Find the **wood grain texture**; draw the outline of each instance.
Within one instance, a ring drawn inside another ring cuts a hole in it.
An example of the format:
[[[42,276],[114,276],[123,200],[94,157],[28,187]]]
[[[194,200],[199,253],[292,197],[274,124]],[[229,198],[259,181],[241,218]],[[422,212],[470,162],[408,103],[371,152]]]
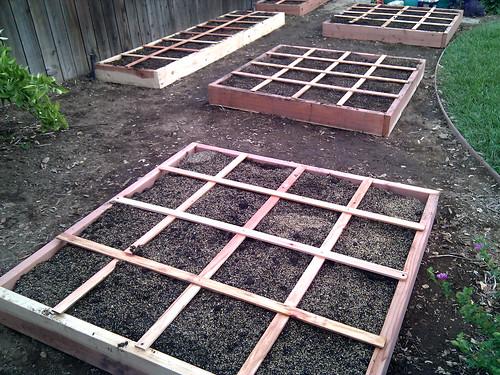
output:
[[[13,55],[20,64],[29,68],[32,73],[46,73],[53,76],[59,81],[74,78],[87,73],[91,70],[89,54],[97,55],[97,61],[105,59],[124,51],[150,42],[157,38],[197,23],[204,19],[223,13],[223,8],[245,8],[249,3],[245,0],[224,1],[220,0],[82,0],[0,0],[0,28],[4,29],[3,35],[9,38],[7,43],[13,50]]]

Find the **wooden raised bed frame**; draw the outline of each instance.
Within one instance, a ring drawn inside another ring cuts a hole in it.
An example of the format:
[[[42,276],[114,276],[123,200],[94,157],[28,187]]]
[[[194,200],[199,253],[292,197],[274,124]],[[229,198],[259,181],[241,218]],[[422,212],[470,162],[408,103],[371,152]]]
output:
[[[358,4],[352,6],[340,14],[333,16],[347,19],[349,23],[338,23],[328,19],[323,24],[323,35],[335,38],[380,41],[390,43],[400,43],[412,45],[443,48],[448,44],[461,23],[463,16],[463,10],[433,8],[409,7],[411,6],[398,7],[382,5]],[[445,31],[428,31],[419,29],[427,26],[439,26],[446,27]],[[379,21],[380,26],[375,26],[359,24],[368,20],[373,21]],[[408,28],[398,28],[391,26],[391,22],[406,24]]]
[[[285,18],[284,13],[271,13],[244,11],[235,11],[223,15],[217,19],[211,20],[205,22],[118,55],[111,57],[96,64],[95,70],[97,79],[109,82],[153,88],[162,88],[218,60],[240,48],[279,28],[285,24]],[[139,68],[133,67],[149,59],[171,61],[168,65],[155,69]],[[169,51],[190,52],[192,53],[181,58],[175,57],[167,57],[157,56]],[[124,66],[110,64],[123,57],[134,57],[138,59]],[[145,48],[153,48],[157,50],[147,55],[137,54],[138,51]],[[205,40],[206,36],[223,37],[224,39],[217,41]],[[200,49],[192,48],[193,43],[208,45],[210,46]],[[235,23],[240,24],[248,24],[250,27],[230,26]],[[163,42],[174,43],[168,46],[160,46]],[[210,23],[220,23],[220,26],[207,25]],[[182,46],[189,43],[191,47],[186,48]],[[201,28],[207,31],[192,31]],[[254,21],[259,18],[262,21]],[[239,31],[231,34],[235,30]]]
[[[201,144],[192,143],[71,227],[0,278],[0,322],[5,325],[112,373],[151,374],[161,373],[184,374],[208,374],[206,371],[150,348],[152,344],[202,288],[253,304],[276,313],[275,317],[240,370],[240,374],[254,374],[290,317],[372,345],[374,350],[367,374],[385,374],[393,351],[432,226],[438,202],[438,191],[339,172]],[[137,343],[69,315],[64,312],[112,272],[118,261],[124,261],[176,279],[186,281],[190,284],[185,290]],[[296,308],[326,259],[397,279],[398,283],[381,332],[376,335]],[[284,304],[210,279],[228,257],[236,250],[247,236],[280,246],[315,255]],[[176,219],[188,220],[235,233],[235,235],[198,276],[133,254],[130,248],[149,242]],[[68,243],[87,250],[115,258],[56,306],[46,306],[12,291],[18,279],[38,264],[47,260]],[[358,216],[416,230],[415,234],[403,271],[332,252],[334,246],[352,216]],[[342,213],[321,247],[317,248],[254,230],[258,224],[281,198]],[[134,243],[129,249],[122,251],[79,237],[80,233],[114,204],[123,204],[162,214],[166,217]],[[269,198],[245,225],[241,227],[185,212],[197,200],[217,184],[259,193],[269,194]],[[175,210],[169,209],[128,198],[134,194],[151,187],[162,174],[171,172],[206,181],[202,187]],[[297,195],[285,193],[304,172],[333,176],[347,180],[359,186],[347,206],[343,206]],[[373,187],[416,198],[426,204],[420,222],[413,222],[357,209],[366,192]],[[293,171],[277,191],[224,178],[244,160],[292,168]],[[200,151],[216,151],[235,158],[214,177],[175,167],[187,156]]]
[[[256,6],[256,10],[262,11],[279,12],[283,12],[288,15],[301,16],[305,15],[319,7],[330,0],[262,0],[257,2]]]
[[[389,56],[323,49],[319,48],[279,45],[227,75],[210,84],[208,91],[210,104],[263,113],[276,115],[306,122],[387,137],[389,136],[418,86],[424,74],[425,60],[421,59],[409,59],[396,57],[400,59],[412,60],[418,63],[417,68],[402,67],[384,64],[383,60]],[[408,71],[412,72],[410,77],[406,80],[393,80],[405,84],[397,95],[381,92],[358,89],[367,80],[390,81],[390,79],[371,76],[377,67]],[[387,111],[383,112],[361,108],[350,107],[346,102],[356,92],[395,99]],[[345,95],[335,104],[321,103],[317,101],[302,99],[301,96],[312,87],[316,87],[344,91]],[[273,81],[299,84],[303,86],[292,96],[282,96],[259,91],[268,83]],[[224,82],[234,75],[244,77],[266,79],[262,83],[249,90],[225,85]],[[318,83],[325,75],[335,75],[356,78],[357,82],[350,88],[340,87]],[[300,71],[313,72],[318,74],[311,82],[287,79],[280,77],[288,71]],[[369,70],[363,75],[331,71],[339,64],[370,66]],[[255,74],[241,71],[252,65],[259,65],[276,67],[281,69],[277,74],[271,75]],[[331,62],[330,66],[322,70],[297,67],[298,63],[304,59]],[[271,64],[264,62],[267,56],[284,56],[296,59],[289,64]],[[332,59],[310,56],[314,51],[322,51],[342,53],[341,57],[337,59]],[[369,63],[350,61],[349,55],[366,56],[374,57],[375,62]],[[298,54],[280,53],[280,49],[289,47],[300,49],[303,53]]]

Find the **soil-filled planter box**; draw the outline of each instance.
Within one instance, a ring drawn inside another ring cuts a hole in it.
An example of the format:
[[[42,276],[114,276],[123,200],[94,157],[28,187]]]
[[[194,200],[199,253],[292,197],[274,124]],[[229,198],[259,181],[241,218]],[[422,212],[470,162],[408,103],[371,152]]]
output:
[[[0,278],[0,323],[12,328],[110,372],[118,374],[229,374],[328,373],[383,374],[387,369],[433,223],[438,199],[438,191],[294,163],[201,144],[192,143],[77,223]]]
[[[305,15],[319,7],[330,0],[262,0],[257,2],[256,6],[256,10],[262,11],[279,12],[283,12],[288,15],[301,16]]]
[[[279,28],[285,24],[285,18],[284,13],[269,12],[234,11],[217,18],[208,21],[126,52],[104,60],[96,64],[96,75],[98,79],[110,82],[153,88],[162,88],[218,60],[244,46]]]
[[[210,104],[281,116],[311,123],[388,137],[415,91],[423,76],[425,65],[425,60],[307,47],[280,45],[267,52],[227,75],[209,85],[209,100]]]
[[[323,36],[345,39],[370,40],[391,43],[400,43],[412,45],[443,48],[448,44],[461,23],[464,11],[452,9],[412,7],[408,6],[401,7],[382,5],[357,4],[334,16],[323,23]]]

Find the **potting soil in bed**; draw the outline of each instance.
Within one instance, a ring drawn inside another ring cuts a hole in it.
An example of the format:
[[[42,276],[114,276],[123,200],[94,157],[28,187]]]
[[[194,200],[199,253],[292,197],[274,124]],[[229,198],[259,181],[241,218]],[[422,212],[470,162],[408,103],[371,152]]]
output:
[[[237,372],[275,315],[271,312],[203,289],[154,343],[153,348],[218,374],[233,374]],[[133,340],[137,341],[188,285],[133,265],[120,262],[112,274],[67,312],[72,315]],[[298,307],[374,333],[380,332],[396,283],[392,280],[327,261]],[[319,329],[291,319],[258,372],[262,374],[288,373],[293,374],[315,373],[324,374],[365,373],[373,347]],[[311,256],[247,238],[214,275],[213,279],[280,301],[285,300],[311,260]],[[67,245],[50,260],[37,266],[17,282],[15,291],[53,307],[111,259]],[[234,235],[198,224],[175,220],[167,229],[146,245],[136,249],[136,254],[198,274]],[[280,200],[258,226],[258,230],[320,247],[340,214],[335,212]],[[334,250],[362,258],[374,252],[373,261],[396,267],[404,264],[412,234],[399,236],[398,227],[379,231],[375,222],[359,228],[356,218],[351,218],[352,231],[349,224]],[[82,233],[83,237],[124,250],[162,219],[160,215],[116,204]],[[216,185],[187,211],[240,225],[244,224],[269,197],[262,195]],[[356,191],[357,185],[329,176],[315,175],[305,172],[288,192],[346,205]],[[139,200],[172,208],[177,207],[206,182],[176,175],[166,175],[159,178],[152,188],[133,197]],[[417,221],[422,209],[420,202],[382,191],[370,189],[360,208]],[[226,177],[234,180],[277,189],[293,170],[244,161]],[[180,167],[215,176],[232,158],[210,151],[191,155]],[[389,251],[384,253],[379,245]]]

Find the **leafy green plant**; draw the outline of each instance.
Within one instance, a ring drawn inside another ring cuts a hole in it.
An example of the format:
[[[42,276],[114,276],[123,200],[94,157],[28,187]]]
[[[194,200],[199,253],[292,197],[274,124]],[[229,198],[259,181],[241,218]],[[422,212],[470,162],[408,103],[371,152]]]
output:
[[[60,109],[59,104],[52,102],[48,94],[61,94],[66,92],[67,90],[56,82],[54,78],[41,74],[32,75],[26,68],[19,65],[11,54],[11,50],[5,43],[5,37],[0,37],[0,100],[2,103],[9,102],[24,110],[28,111],[41,121],[41,131],[55,131],[68,128],[68,124]]]
[[[500,14],[500,0],[481,0],[481,2],[485,8],[486,12],[489,14]]]
[[[440,286],[445,296],[454,300],[458,305],[460,314],[465,322],[473,326],[472,334],[459,333],[452,343],[465,357],[468,366],[474,369],[481,369],[492,375],[500,375],[500,315],[492,310],[497,307],[498,293],[496,289],[499,268],[494,249],[491,249],[485,241],[479,241],[474,244],[474,250],[476,254],[476,264],[484,271],[484,282],[480,281],[482,296],[488,300],[483,304],[494,308],[485,308],[474,300],[479,298],[479,292],[473,287],[465,287],[453,296],[452,285],[448,280],[448,275],[444,273],[436,273],[432,266],[427,269],[428,277]]]

